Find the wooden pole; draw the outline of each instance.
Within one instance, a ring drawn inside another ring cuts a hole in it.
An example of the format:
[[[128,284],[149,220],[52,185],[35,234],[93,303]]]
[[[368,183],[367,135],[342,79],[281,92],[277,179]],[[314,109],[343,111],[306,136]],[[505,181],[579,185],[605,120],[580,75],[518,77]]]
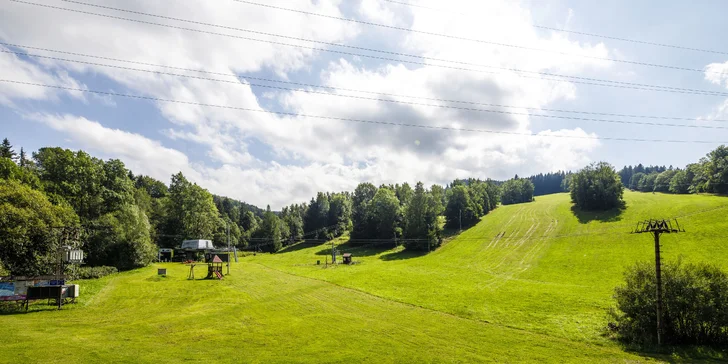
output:
[[[662,293],[661,270],[660,243],[659,240],[660,234],[659,232],[654,232],[655,252],[656,285],[656,303],[657,325],[657,341],[658,345],[661,345],[662,327]]]

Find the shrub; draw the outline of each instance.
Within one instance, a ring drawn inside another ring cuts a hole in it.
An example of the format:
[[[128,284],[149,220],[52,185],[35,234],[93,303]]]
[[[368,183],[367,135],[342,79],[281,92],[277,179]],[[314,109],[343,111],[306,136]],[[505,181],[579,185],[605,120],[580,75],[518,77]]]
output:
[[[662,314],[663,330],[663,342],[671,344],[722,345],[728,344],[728,275],[717,267],[705,264],[684,264],[678,263],[663,264],[663,310]],[[656,281],[653,263],[640,263],[628,269],[625,274],[626,285],[616,288],[614,296],[617,308],[611,315],[615,321],[609,325],[616,330],[620,339],[631,344],[643,345],[656,343]]]
[[[98,266],[96,267],[82,267],[78,268],[73,272],[72,277],[74,279],[97,279],[112,274],[119,272],[116,267],[108,266]]]

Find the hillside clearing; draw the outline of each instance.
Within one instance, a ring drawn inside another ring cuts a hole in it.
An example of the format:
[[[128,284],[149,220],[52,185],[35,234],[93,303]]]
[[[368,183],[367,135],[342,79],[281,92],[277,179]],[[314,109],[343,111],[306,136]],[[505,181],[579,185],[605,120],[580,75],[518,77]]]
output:
[[[574,216],[565,194],[538,197],[534,203],[500,207],[471,228],[428,256],[385,247],[353,247],[338,239],[342,252],[352,252],[358,264],[325,268],[314,263],[325,260],[331,245],[297,245],[277,254],[260,254],[243,258],[223,281],[187,281],[187,267],[177,263],[162,264],[83,283],[81,303],[56,311],[41,305],[31,306],[31,313],[0,316],[5,335],[0,362],[65,362],[72,356],[76,362],[146,362],[213,361],[230,362],[338,362],[347,361],[390,362],[617,362],[645,362],[654,357],[630,353],[602,335],[613,288],[621,282],[623,268],[636,260],[652,260],[651,239],[627,233],[635,221],[649,217],[689,215],[680,220],[687,232],[677,237],[665,237],[663,251],[667,259],[704,260],[728,267],[728,255],[718,232],[728,229],[724,207],[728,200],[720,197],[626,193],[627,207],[620,215]],[[696,350],[665,358],[695,360]],[[156,266],[169,268],[168,278],[156,276]],[[708,350],[706,356],[719,360],[724,354]]]

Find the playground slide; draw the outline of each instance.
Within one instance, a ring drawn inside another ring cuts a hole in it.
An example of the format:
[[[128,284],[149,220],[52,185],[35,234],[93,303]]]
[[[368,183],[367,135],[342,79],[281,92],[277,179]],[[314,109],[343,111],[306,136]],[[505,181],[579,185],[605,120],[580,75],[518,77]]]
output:
[[[218,279],[222,280],[223,278],[220,272],[216,271],[214,272]]]

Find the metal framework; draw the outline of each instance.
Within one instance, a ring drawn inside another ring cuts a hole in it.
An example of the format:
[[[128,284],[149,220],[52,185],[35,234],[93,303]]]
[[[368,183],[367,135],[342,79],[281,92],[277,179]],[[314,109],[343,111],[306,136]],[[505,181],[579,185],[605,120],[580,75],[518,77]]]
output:
[[[658,345],[661,345],[662,339],[662,290],[661,267],[660,235],[666,233],[676,233],[685,232],[685,230],[680,228],[677,219],[665,220],[649,220],[638,222],[632,233],[650,233],[654,235],[655,253],[656,290],[656,303],[657,325],[657,339]]]

